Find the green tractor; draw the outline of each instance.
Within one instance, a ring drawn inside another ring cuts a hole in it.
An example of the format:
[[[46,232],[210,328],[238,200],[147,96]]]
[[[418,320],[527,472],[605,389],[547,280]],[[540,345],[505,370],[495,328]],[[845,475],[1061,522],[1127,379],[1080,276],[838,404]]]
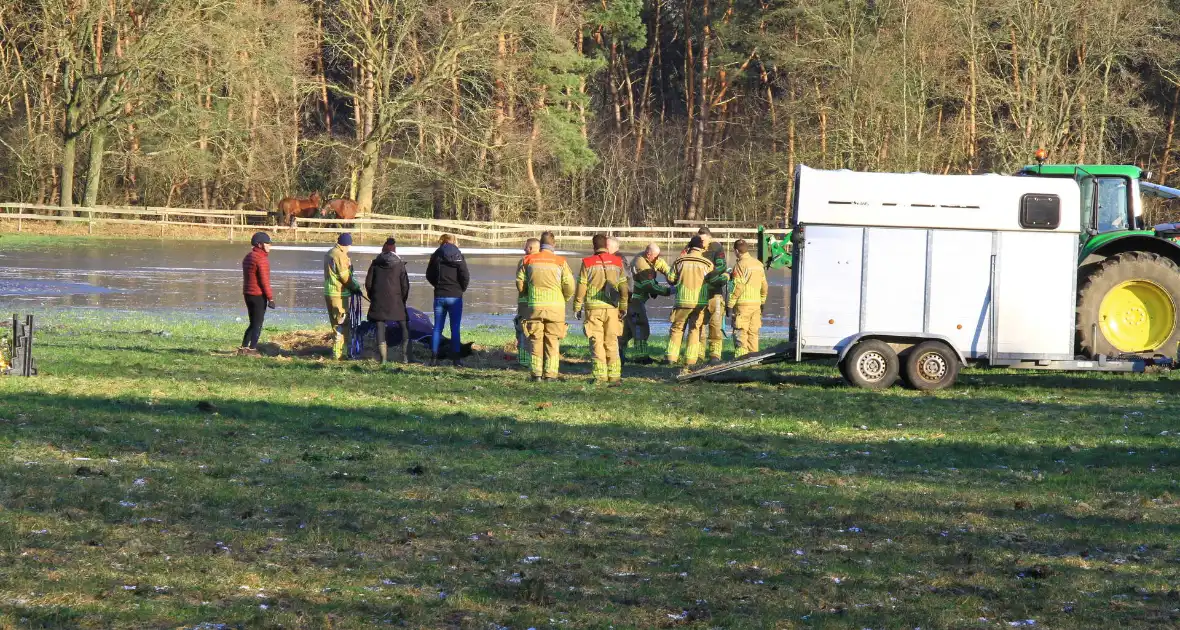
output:
[[[1140,356],[1163,355],[1176,358],[1180,336],[1180,224],[1146,225],[1143,196],[1178,200],[1180,190],[1144,181],[1140,167],[1120,165],[1059,165],[1043,163],[1044,153],[1038,151],[1038,164],[1025,166],[1017,175],[1036,177],[1074,178],[1080,187],[1082,232],[1078,254],[1076,339],[1079,353],[1088,357]],[[759,229],[758,256],[768,268],[786,268],[792,266],[791,235],[777,237]]]
[[[1079,352],[1087,357],[1161,354],[1175,358],[1180,336],[1180,246],[1176,243],[1180,234],[1175,225],[1146,226],[1143,197],[1180,198],[1180,191],[1141,180],[1143,173],[1138,167],[1113,165],[1054,165],[1038,164],[1024,167],[1019,174],[1037,177],[1070,177],[1077,181],[1080,189],[1082,231],[1078,260],[1077,341]]]

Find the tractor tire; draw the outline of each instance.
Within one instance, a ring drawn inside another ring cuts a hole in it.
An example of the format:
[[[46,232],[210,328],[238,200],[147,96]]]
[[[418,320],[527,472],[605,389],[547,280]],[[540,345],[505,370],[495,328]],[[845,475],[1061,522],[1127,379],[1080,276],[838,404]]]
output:
[[[1151,252],[1124,252],[1102,261],[1088,276],[1079,282],[1076,323],[1078,347],[1081,353],[1089,358],[1127,356],[1149,357],[1158,354],[1175,357],[1180,339],[1180,266],[1166,257]]]
[[[859,341],[846,355],[842,363],[841,372],[851,384],[861,388],[879,390],[888,388],[896,382],[900,367],[900,360],[895,350],[884,342],[873,339]]]
[[[961,366],[958,356],[947,344],[939,341],[925,341],[905,352],[902,376],[903,380],[908,386],[920,391],[933,391],[951,387],[956,382]]]

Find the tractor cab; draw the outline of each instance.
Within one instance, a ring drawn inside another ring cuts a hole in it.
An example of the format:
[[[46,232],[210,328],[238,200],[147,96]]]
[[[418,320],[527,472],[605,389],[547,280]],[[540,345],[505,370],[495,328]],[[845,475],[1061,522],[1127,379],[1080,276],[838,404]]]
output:
[[[1082,246],[1098,235],[1132,231],[1143,231],[1149,235],[1153,234],[1146,230],[1140,186],[1142,171],[1138,167],[1126,165],[1083,165],[1038,164],[1025,166],[1018,174],[1023,176],[1073,178],[1078,182],[1081,194]]]

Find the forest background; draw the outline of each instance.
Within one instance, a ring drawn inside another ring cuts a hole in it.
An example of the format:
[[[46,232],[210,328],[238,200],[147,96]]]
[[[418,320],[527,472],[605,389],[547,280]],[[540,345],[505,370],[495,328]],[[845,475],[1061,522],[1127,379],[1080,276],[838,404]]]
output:
[[[661,225],[676,219],[781,222],[788,210],[794,166],[910,172],[1012,172],[1044,146],[1056,163],[1134,163],[1175,184],[1175,120],[1180,98],[1180,51],[1176,2],[1116,0],[167,0],[0,0],[0,199],[67,206],[132,205],[271,209],[279,197],[318,191],[325,197],[351,197],[373,212],[427,217],[554,224]]]

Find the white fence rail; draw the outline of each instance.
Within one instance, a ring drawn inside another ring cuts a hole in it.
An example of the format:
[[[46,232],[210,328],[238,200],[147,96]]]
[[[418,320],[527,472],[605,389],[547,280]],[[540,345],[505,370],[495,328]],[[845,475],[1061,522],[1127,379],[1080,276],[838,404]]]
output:
[[[266,230],[281,238],[296,241],[313,241],[327,235],[350,232],[362,239],[377,240],[391,234],[402,240],[431,243],[444,234],[451,234],[461,241],[469,241],[488,246],[518,246],[526,239],[547,230],[553,232],[558,239],[589,239],[597,233],[617,237],[622,244],[633,246],[654,242],[679,246],[696,234],[698,227],[687,225],[638,227],[588,226],[557,226],[372,215],[349,220],[329,218],[297,218],[292,225],[269,225],[270,213],[260,211],[124,206],[66,207],[19,203],[0,203],[0,221],[16,222],[17,231],[23,231],[25,222],[53,222],[86,223],[91,234],[98,225],[142,225],[159,226],[162,237],[167,227],[186,227],[227,230],[231,241],[239,231]],[[757,237],[757,228],[722,224],[710,227],[715,240],[729,244],[738,239],[752,240]],[[775,229],[766,232],[781,236],[788,231]]]

